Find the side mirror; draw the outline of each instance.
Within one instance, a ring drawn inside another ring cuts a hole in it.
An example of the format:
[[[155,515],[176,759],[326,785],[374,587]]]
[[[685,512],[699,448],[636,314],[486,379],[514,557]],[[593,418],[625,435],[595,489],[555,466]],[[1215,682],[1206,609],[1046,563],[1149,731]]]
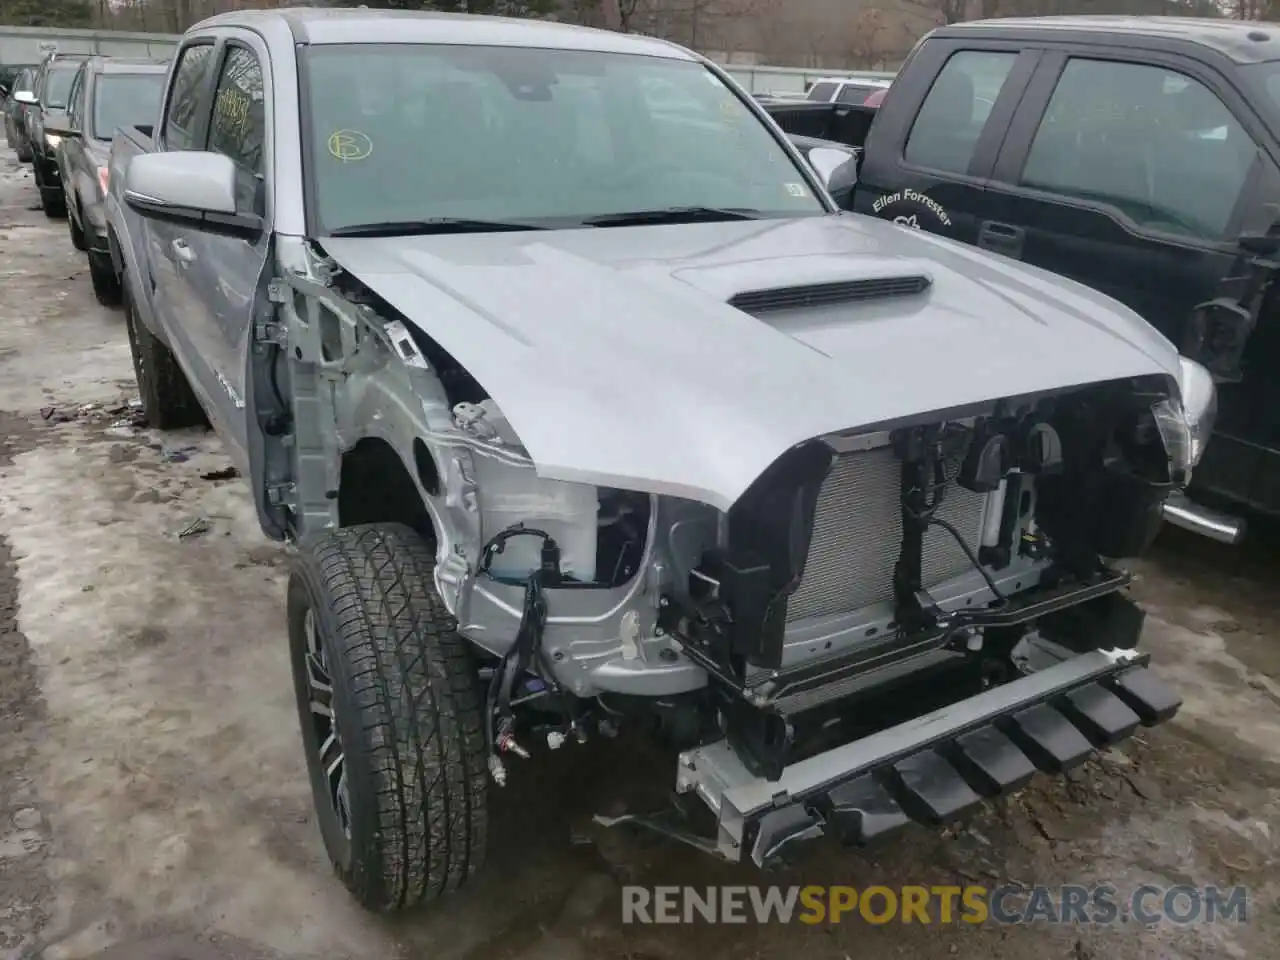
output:
[[[815,146],[806,153],[809,162],[841,209],[852,210],[853,195],[857,180],[857,153],[831,147]]]
[[[225,155],[211,152],[178,151],[138,155],[130,161],[125,175],[124,202],[143,217],[187,225],[208,232],[250,239],[262,234],[263,220],[252,212],[238,212],[236,202],[236,170],[233,161]]]
[[[13,95],[13,100],[19,103],[30,105],[38,105],[38,100],[32,91],[28,90],[18,90]]]

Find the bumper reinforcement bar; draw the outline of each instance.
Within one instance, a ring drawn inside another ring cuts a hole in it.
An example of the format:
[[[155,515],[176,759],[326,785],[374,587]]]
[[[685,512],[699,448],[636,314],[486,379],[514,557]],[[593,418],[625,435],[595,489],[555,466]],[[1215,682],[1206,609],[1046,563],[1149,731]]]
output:
[[[761,868],[785,861],[801,841],[832,835],[845,844],[861,846],[912,821],[937,825],[948,821],[986,797],[1021,788],[1038,770],[1058,774],[1084,760],[1093,750],[1126,739],[1140,725],[1151,726],[1171,718],[1181,704],[1179,696],[1145,668],[1146,655],[1130,649],[1090,651],[906,722],[787,766],[777,782],[752,775],[724,740],[684,752],[679,759],[676,793],[697,795],[718,818],[717,855],[734,862],[747,855]]]

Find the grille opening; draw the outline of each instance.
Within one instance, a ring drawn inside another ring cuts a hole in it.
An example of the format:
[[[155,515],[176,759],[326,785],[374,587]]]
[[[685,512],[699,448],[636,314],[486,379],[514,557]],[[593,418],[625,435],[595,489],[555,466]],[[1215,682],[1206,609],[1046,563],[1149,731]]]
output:
[[[728,301],[731,306],[752,315],[776,311],[819,307],[845,303],[861,302],[917,295],[924,292],[932,282],[924,274],[849,281],[844,281],[743,292],[736,295]]]
[[[810,618],[848,613],[893,600],[893,574],[902,544],[902,521],[900,499],[901,462],[888,446],[838,455],[820,492],[803,580],[788,602],[787,621],[793,623]],[[922,572],[926,590],[973,570],[971,562],[947,531],[933,526],[925,533]],[[970,491],[952,482],[937,515],[954,525],[974,552],[979,548],[987,495]]]

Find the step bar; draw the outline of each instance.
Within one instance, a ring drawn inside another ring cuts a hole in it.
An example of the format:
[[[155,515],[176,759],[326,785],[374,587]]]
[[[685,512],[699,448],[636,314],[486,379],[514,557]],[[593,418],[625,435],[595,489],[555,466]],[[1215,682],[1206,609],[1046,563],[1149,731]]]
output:
[[[1061,773],[1085,759],[1092,751],[1126,739],[1139,725],[1152,726],[1171,718],[1182,703],[1177,694],[1146,669],[1147,656],[1133,649],[1086,652],[960,702],[788,766],[776,782],[752,775],[724,740],[681,753],[677,775],[676,793],[697,795],[718,819],[715,854],[734,863],[747,856],[761,868],[785,862],[803,842],[831,834],[847,845],[861,846],[912,821],[934,825],[946,823],[985,797],[1018,789],[1038,771]]]

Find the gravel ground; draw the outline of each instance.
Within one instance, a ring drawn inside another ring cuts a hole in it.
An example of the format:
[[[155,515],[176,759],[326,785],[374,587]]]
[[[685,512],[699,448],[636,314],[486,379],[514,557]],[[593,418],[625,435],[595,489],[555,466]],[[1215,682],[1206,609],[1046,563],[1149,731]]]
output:
[[[287,668],[282,609],[285,555],[258,533],[248,494],[239,481],[204,478],[227,464],[214,437],[198,432],[162,436],[128,425],[133,382],[121,316],[93,302],[85,260],[73,252],[63,224],[39,212],[29,170],[0,151],[0,958],[7,960],[374,960],[423,957],[528,960],[730,958],[977,957],[1022,959],[1280,957],[1280,671],[1277,530],[1235,552],[1169,531],[1139,572],[1136,590],[1150,611],[1145,641],[1159,672],[1179,686],[1186,702],[1178,718],[1061,780],[1042,779],[949,832],[910,831],[869,855],[818,848],[802,865],[769,879],[784,884],[1109,883],[1126,892],[1143,883],[1250,886],[1247,924],[999,927],[995,925],[622,926],[619,883],[749,884],[757,875],[661,842],[584,827],[593,812],[634,801],[644,785],[667,785],[671,767],[614,741],[561,752],[539,764],[520,765],[495,805],[491,866],[469,890],[434,909],[387,921],[354,908],[328,869],[312,817]],[[178,537],[197,518],[209,528],[198,536]]]

